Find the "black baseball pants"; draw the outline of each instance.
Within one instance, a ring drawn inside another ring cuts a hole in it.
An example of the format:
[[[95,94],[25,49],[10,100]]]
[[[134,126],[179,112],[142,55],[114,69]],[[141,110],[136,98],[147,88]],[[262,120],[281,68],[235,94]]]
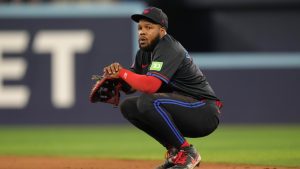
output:
[[[126,98],[121,104],[120,107],[123,116],[136,127],[142,130],[162,144],[165,148],[174,147],[179,148],[184,143],[185,139],[184,137],[202,137],[210,134],[216,129],[219,123],[218,115],[220,111],[214,100],[204,100],[200,101],[193,98],[181,95],[177,93],[155,93],[153,94],[143,94],[139,96],[131,97]]]

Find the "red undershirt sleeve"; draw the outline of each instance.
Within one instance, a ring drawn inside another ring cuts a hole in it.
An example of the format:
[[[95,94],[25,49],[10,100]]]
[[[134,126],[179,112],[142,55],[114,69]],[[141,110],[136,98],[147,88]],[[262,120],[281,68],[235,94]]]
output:
[[[133,88],[139,91],[147,93],[154,93],[159,89],[162,84],[162,81],[159,79],[153,76],[150,76],[137,74],[126,69],[122,68],[119,73],[119,77],[121,78],[125,81]]]

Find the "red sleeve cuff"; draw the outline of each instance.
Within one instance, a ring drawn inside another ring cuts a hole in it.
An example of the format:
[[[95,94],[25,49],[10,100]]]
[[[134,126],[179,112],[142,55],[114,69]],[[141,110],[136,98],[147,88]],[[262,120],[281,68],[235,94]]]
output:
[[[159,79],[155,77],[151,76],[137,74],[126,69],[122,68],[119,73],[119,77],[123,79],[125,81],[133,88],[142,92],[149,93],[155,93],[160,87],[162,83],[163,82]]]

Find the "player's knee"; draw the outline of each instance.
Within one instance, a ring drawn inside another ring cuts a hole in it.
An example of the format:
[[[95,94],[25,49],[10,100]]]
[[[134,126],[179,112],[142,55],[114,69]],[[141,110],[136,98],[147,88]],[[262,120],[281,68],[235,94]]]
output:
[[[126,119],[131,118],[129,117],[133,115],[130,115],[134,112],[134,108],[132,107],[135,106],[131,104],[134,104],[128,99],[124,100],[120,105],[120,110],[122,114]]]
[[[155,99],[155,95],[153,94],[142,94],[139,98],[137,102],[137,107],[140,113],[145,113],[153,110],[154,105],[153,104]]]

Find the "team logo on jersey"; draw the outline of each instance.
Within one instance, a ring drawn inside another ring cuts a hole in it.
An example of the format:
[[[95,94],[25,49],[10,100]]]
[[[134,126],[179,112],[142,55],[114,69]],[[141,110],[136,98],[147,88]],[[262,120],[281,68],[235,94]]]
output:
[[[150,67],[150,70],[160,71],[163,65],[163,62],[159,62],[153,61]]]

